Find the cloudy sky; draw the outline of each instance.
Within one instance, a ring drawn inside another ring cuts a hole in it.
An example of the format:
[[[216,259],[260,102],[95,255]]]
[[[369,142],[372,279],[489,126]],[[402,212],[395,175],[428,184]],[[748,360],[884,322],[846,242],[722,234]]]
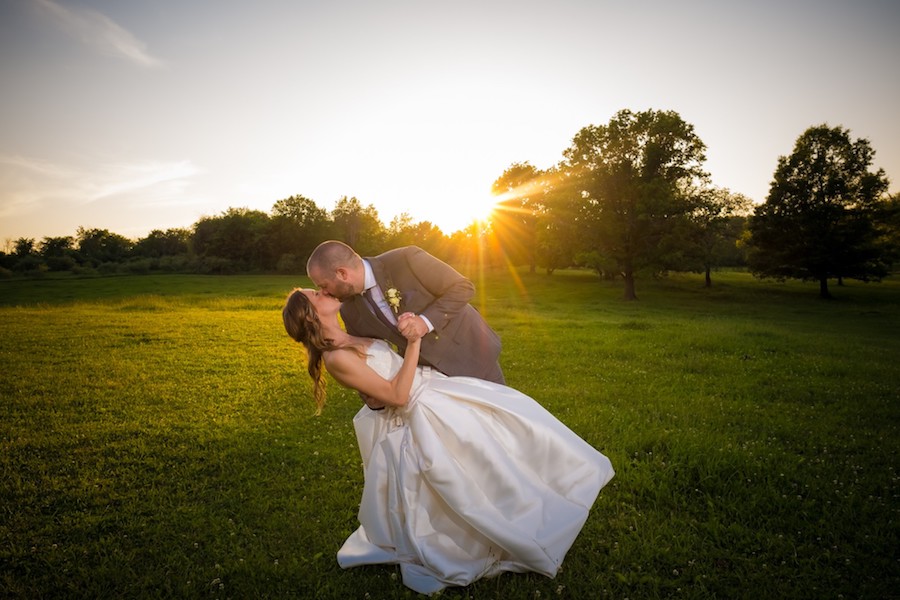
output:
[[[276,200],[301,193],[329,211],[342,195],[376,206],[384,223],[401,212],[435,223],[450,234],[490,208],[489,185],[512,163],[527,161],[542,169],[556,164],[581,127],[606,123],[618,110],[676,110],[708,146],[706,167],[715,184],[763,201],[779,155],[789,154],[797,137],[812,124],[840,125],[871,142],[895,192],[900,191],[900,4],[895,0],[619,1],[605,0],[370,0],[193,0],[0,0],[0,242],[21,237],[73,235],[79,226],[103,228],[137,239],[155,228],[188,227],[201,217],[239,206],[269,211]]]

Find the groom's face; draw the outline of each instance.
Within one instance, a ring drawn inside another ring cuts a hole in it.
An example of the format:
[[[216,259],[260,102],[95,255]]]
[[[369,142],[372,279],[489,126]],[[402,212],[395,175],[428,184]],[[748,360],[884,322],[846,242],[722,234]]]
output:
[[[317,287],[325,294],[333,297],[343,302],[358,293],[351,282],[349,274],[345,269],[339,269],[333,273],[327,274],[317,270],[311,270],[309,274],[310,278]]]

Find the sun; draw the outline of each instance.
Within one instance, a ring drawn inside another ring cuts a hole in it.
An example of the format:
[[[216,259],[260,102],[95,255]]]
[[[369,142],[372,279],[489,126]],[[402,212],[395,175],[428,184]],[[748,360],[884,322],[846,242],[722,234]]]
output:
[[[479,199],[472,204],[472,220],[480,223],[484,223],[490,220],[494,213],[497,203],[497,197],[493,195],[489,195]]]
[[[497,202],[497,197],[490,194],[474,195],[468,198],[463,196],[429,207],[427,217],[423,220],[429,220],[436,224],[447,235],[466,229],[473,224],[483,225],[491,219]]]

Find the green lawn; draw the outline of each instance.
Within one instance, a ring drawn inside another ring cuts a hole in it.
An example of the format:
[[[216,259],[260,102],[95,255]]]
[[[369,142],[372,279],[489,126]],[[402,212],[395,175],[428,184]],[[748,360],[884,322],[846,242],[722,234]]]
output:
[[[557,578],[509,574],[442,594],[451,598],[896,598],[900,589],[900,460],[900,281],[832,287],[835,301],[820,301],[816,284],[759,282],[742,273],[716,273],[711,291],[695,275],[638,281],[639,302],[623,302],[620,287],[581,272],[560,272],[552,276],[497,272],[478,277],[479,306],[505,342],[501,359],[509,383],[535,398],[611,459],[618,475],[603,491]],[[391,566],[340,570],[334,554],[355,526],[363,474],[350,419],[360,406],[356,395],[332,385],[324,415],[315,418],[301,349],[284,334],[279,307],[298,277],[149,275],[87,279],[3,280],[0,289],[0,597],[373,598],[414,598]]]

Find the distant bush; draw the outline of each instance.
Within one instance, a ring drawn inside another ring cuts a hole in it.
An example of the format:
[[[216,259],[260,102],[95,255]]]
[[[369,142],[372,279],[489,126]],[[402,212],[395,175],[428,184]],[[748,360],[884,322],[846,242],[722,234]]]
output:
[[[49,270],[58,272],[65,271],[70,271],[77,265],[77,261],[71,256],[67,255],[61,256],[50,256],[46,258],[46,263]]]
[[[163,271],[170,272],[186,272],[193,271],[194,264],[187,255],[181,254],[183,255],[163,256],[158,259],[158,268]]]
[[[47,270],[46,266],[41,259],[34,255],[26,255],[26,256],[19,258],[14,265],[14,271],[21,273],[29,273],[29,274],[43,270]]]
[[[276,270],[280,273],[290,273],[288,274],[303,273],[305,270],[305,263],[299,257],[294,254],[282,254],[279,259],[276,265]]]
[[[158,269],[158,263],[155,259],[147,258],[141,259],[133,259],[122,265],[122,271],[132,274],[146,274],[153,270]]]
[[[118,273],[120,264],[116,262],[104,262],[99,264],[96,268],[97,272],[104,275],[109,275]]]

